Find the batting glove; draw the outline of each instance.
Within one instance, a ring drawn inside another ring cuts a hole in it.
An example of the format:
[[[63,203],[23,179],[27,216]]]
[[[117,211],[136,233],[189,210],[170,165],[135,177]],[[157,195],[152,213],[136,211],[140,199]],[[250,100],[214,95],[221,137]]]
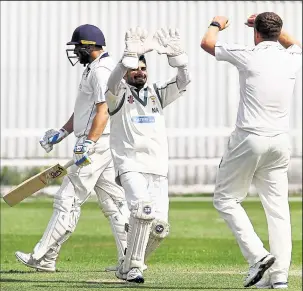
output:
[[[144,54],[153,50],[153,45],[154,47],[152,40],[148,39],[148,34],[147,30],[140,27],[135,27],[137,28],[132,28],[127,31],[125,35],[125,48],[122,60],[122,64],[126,67],[132,69],[137,69],[138,67],[139,56]]]
[[[95,142],[91,140],[87,139],[86,139],[84,143],[76,145],[74,149],[74,158],[75,164],[79,167],[87,166],[87,165],[91,164],[91,158],[89,157],[94,151]]]
[[[188,61],[188,58],[182,47],[181,41],[178,29],[172,29],[160,28],[155,34],[153,38],[156,44],[155,50],[156,49],[159,55],[160,54],[166,54],[168,58],[169,64],[173,67],[178,67],[187,65]]]
[[[59,131],[57,130],[52,129],[45,132],[44,136],[39,140],[40,144],[48,154],[53,148],[53,145],[58,143],[70,134],[63,128],[62,127]]]

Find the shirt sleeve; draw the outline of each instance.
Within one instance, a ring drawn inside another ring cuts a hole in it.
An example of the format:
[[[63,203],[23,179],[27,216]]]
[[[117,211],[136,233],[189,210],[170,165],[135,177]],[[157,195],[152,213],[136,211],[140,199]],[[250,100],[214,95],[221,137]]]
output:
[[[235,44],[231,44],[223,43],[218,41],[215,46],[215,56],[218,61],[226,61],[234,65],[235,66],[239,69],[244,69],[251,55],[253,49],[249,47],[243,45]]]
[[[93,72],[91,82],[92,82],[93,94],[93,99],[96,104],[99,103],[106,102],[105,95],[105,93],[107,89],[107,82],[111,72],[108,68],[104,67],[99,67]]]
[[[183,95],[183,94],[186,90],[187,85],[189,84],[191,80],[188,71],[187,66],[178,68],[178,72],[176,76],[168,81],[162,84],[155,83],[153,86],[159,98],[163,108],[167,106],[174,101]]]
[[[124,65],[120,62],[119,62],[111,73],[108,80],[107,86],[107,90],[105,94],[106,101],[110,112],[114,112],[120,106],[123,99],[124,94],[127,89],[126,88],[126,84],[124,79],[123,78],[126,72],[127,72],[127,68],[123,66]]]

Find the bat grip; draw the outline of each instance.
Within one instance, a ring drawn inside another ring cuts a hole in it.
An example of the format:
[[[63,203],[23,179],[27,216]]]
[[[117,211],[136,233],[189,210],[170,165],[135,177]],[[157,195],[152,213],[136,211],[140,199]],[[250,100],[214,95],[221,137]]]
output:
[[[73,165],[74,164],[74,160],[73,159],[69,161],[63,166],[65,169],[66,169]]]
[[[63,166],[65,169],[66,169],[73,165],[74,164],[74,160],[73,159],[69,161]],[[91,155],[96,151],[94,149],[93,151],[88,154]]]

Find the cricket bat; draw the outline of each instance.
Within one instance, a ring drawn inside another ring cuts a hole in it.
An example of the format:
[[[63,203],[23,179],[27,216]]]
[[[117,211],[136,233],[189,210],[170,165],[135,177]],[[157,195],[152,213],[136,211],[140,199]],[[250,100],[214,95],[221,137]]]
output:
[[[74,164],[74,160],[70,160],[66,165],[62,166],[59,164],[52,166],[40,173],[28,179],[17,186],[6,194],[3,198],[6,203],[11,207],[19,203],[39,190],[44,188],[46,186],[52,181],[58,178],[65,176],[67,173],[67,168]]]

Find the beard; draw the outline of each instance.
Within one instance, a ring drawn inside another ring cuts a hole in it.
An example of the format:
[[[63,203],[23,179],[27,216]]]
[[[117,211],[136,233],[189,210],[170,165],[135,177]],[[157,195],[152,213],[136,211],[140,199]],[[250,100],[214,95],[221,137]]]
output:
[[[139,77],[129,78],[128,78],[127,82],[128,84],[138,88],[142,88],[145,84],[147,79],[146,76],[137,76]]]

